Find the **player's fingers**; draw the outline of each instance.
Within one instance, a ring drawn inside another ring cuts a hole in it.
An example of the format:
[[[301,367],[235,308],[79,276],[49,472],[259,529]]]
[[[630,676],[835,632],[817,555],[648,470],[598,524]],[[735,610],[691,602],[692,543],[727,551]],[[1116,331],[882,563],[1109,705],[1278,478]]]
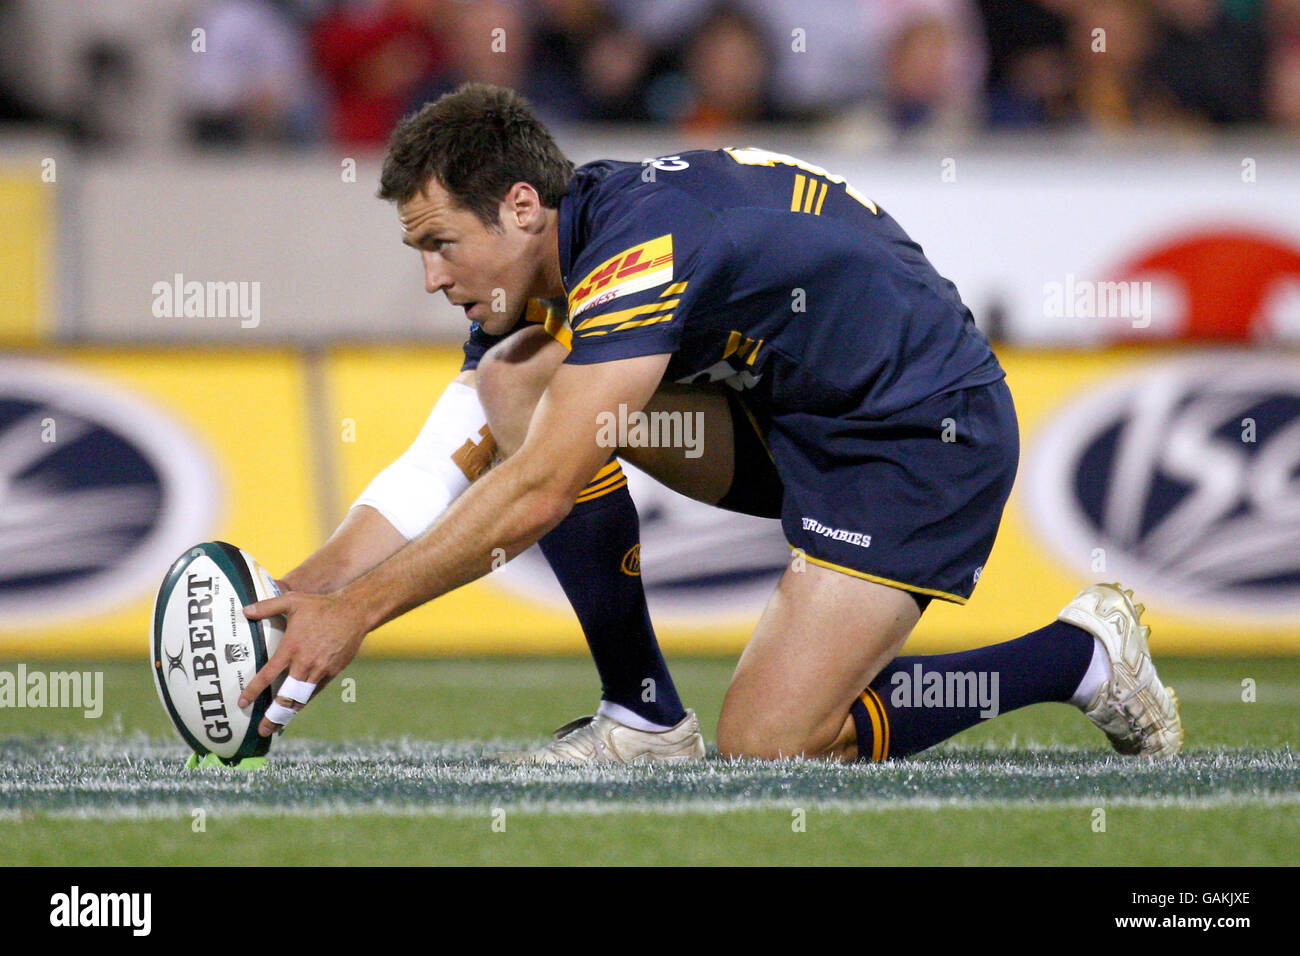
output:
[[[304,704],[310,701],[317,688],[317,683],[295,677],[291,672],[284,680],[277,690],[277,699]]]
[[[310,692],[308,701],[298,701],[282,696],[276,697],[276,703],[284,707],[294,715],[331,682],[332,675],[322,678],[318,684],[312,685],[303,682],[305,686],[312,686],[314,690]],[[283,723],[277,723],[268,717],[259,728],[259,733],[263,736],[282,731],[292,717],[282,711],[276,711],[278,715],[288,717]],[[268,708],[268,715],[273,714]],[[291,679],[286,677],[286,682]]]
[[[294,600],[292,594],[284,594],[270,598],[245,606],[243,610],[246,617],[251,620],[258,620],[288,613]]]
[[[298,702],[282,697],[277,697],[268,708],[264,717],[259,726],[259,735],[265,737],[283,730],[304,705]]]
[[[307,702],[311,700],[317,690],[317,683],[295,677],[291,673],[284,678],[274,701],[268,709],[259,727],[259,734],[265,736],[282,731]]]
[[[241,692],[238,702],[238,707],[242,709],[248,706],[287,669],[290,663],[290,656],[284,642],[277,653],[270,658],[265,666],[258,671]]]

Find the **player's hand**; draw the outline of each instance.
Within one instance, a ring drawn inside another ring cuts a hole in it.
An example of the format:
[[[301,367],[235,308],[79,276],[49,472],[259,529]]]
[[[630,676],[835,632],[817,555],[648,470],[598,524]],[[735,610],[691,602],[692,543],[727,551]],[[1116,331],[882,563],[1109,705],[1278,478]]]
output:
[[[335,594],[313,595],[300,592],[291,592],[244,607],[245,616],[253,621],[284,614],[287,622],[285,633],[276,652],[242,691],[239,701],[240,708],[248,706],[283,673],[301,682],[314,685],[316,693],[354,659],[367,631],[348,603]],[[259,734],[265,737],[282,729],[284,724],[264,718],[259,726]],[[283,695],[276,698],[278,704],[296,712],[306,703]]]

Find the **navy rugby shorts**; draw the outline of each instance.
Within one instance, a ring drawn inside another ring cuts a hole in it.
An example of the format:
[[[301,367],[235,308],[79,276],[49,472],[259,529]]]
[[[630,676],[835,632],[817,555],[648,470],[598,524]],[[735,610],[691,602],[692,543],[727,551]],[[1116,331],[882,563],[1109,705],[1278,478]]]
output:
[[[805,411],[767,414],[732,391],[730,399],[736,436],[736,468],[732,488],[718,505],[736,511],[781,519],[787,542],[811,563],[928,597],[964,604],[970,596],[992,548],[1017,469],[1019,453],[1018,423],[1009,388],[1003,380],[947,393],[879,420],[850,414],[825,417]]]

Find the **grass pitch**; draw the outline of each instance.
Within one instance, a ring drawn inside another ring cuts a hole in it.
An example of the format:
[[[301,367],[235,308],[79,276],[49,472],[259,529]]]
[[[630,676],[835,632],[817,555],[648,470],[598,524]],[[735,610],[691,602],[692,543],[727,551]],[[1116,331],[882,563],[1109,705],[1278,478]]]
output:
[[[595,705],[595,671],[586,659],[359,661],[327,691],[272,749],[270,767],[255,773],[181,770],[187,751],[162,714],[147,667],[131,661],[77,667],[104,672],[105,713],[94,721],[73,710],[8,710],[0,717],[0,864],[588,864],[592,863],[1192,865],[1293,864],[1300,862],[1300,757],[1290,745],[1300,737],[1300,659],[1161,660],[1161,674],[1179,692],[1190,744],[1175,762],[1147,763],[1119,758],[1077,710],[1045,704],[999,718],[911,761],[841,767],[808,762],[707,762],[686,767],[524,768],[496,765],[487,758],[498,749],[538,742],[546,731]],[[710,733],[733,662],[683,658],[672,663],[682,693]],[[28,663],[29,669],[70,670],[67,662]]]

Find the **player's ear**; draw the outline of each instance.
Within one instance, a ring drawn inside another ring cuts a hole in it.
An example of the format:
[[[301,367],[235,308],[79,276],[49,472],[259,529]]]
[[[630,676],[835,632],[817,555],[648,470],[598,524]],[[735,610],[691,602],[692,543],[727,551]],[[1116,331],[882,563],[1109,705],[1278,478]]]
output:
[[[516,226],[530,232],[538,231],[545,223],[544,208],[540,196],[532,185],[526,182],[516,182],[507,193],[504,202],[507,214]]]

